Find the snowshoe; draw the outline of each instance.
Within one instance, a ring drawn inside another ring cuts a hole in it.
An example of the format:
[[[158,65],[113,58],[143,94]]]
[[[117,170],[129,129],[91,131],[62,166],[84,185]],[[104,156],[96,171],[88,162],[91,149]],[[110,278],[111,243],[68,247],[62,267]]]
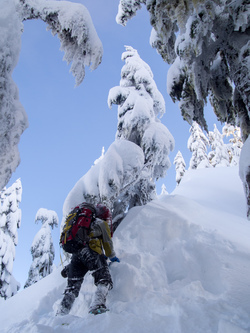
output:
[[[95,315],[104,313],[110,310],[108,309],[107,309],[105,305],[101,305],[90,309],[89,312],[90,314],[94,314]]]

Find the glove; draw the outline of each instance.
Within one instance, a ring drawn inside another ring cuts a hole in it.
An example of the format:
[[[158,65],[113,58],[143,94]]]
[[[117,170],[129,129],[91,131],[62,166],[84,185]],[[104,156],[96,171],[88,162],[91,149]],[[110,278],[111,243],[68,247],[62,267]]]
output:
[[[115,257],[111,258],[110,259],[111,262],[120,262],[119,257],[118,259],[115,255]]]
[[[68,268],[66,265],[66,268],[65,266],[61,272],[61,276],[64,278],[67,278],[68,274]]]

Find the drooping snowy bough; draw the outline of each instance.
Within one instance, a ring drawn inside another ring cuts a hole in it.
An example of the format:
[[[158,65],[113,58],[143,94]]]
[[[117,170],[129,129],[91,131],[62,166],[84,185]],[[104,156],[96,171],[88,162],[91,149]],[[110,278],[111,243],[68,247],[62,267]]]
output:
[[[72,62],[70,70],[75,78],[77,87],[83,80],[85,75],[85,66],[90,66],[91,69],[96,69],[101,62],[103,53],[103,49],[102,44],[97,34],[88,11],[83,5],[65,1],[26,0],[21,0],[18,9],[22,21],[33,19],[42,19],[47,25],[47,29],[51,31],[53,35],[57,35],[61,43],[61,50],[65,52],[64,59],[68,64]]]
[[[22,21],[33,19],[41,19],[47,24],[47,28],[51,31],[53,35],[58,35],[61,43],[61,50],[65,52],[64,59],[71,64],[71,71],[75,79],[76,85],[80,84],[84,78],[85,74],[85,66],[90,66],[91,69],[95,69],[101,62],[103,51],[102,44],[98,37],[87,9],[82,5],[64,1],[26,0],[1,0],[0,23],[0,118],[1,122],[0,131],[0,189],[2,189],[7,183],[20,161],[18,149],[18,144],[22,133],[28,126],[28,121],[26,113],[19,100],[18,88],[12,79],[12,74],[14,69],[18,62],[21,46],[21,36],[23,29]]]

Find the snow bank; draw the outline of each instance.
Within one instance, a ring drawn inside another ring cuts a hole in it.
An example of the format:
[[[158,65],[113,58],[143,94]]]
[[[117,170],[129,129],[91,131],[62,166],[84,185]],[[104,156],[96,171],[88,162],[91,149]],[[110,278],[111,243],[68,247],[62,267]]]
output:
[[[112,198],[117,197],[120,192],[131,180],[136,178],[143,168],[144,160],[144,156],[141,148],[135,144],[126,140],[117,140],[111,144],[107,152],[100,161],[91,168],[75,185],[68,195],[64,203],[63,212],[64,217],[69,213],[71,209],[87,199],[92,198],[97,198],[96,202],[102,202],[106,198]]]
[[[109,313],[98,316],[88,315],[88,309],[94,289],[92,275],[87,275],[78,298],[73,307],[70,315],[63,318],[55,317],[54,314],[61,299],[65,283],[58,271],[5,302],[0,302],[0,311],[4,319],[2,332],[77,332],[92,331],[116,333],[130,332],[199,333],[246,333],[250,331],[250,290],[249,281],[250,269],[249,265],[250,253],[250,224],[244,216],[244,194],[240,180],[237,174],[237,168],[212,168],[187,172],[178,187],[172,195],[163,195],[158,199],[143,207],[137,207],[131,210],[116,231],[114,238],[114,245],[121,262],[112,264],[110,268],[114,283],[114,287],[108,298]]]

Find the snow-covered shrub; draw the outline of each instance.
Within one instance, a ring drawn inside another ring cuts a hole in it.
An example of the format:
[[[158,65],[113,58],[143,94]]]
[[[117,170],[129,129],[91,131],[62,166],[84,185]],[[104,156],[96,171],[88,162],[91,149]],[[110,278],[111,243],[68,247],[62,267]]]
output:
[[[4,188],[0,193],[0,201],[1,199],[0,208],[0,296],[6,299],[12,296],[17,292],[20,287],[20,285],[15,279],[12,275],[13,265],[15,258],[15,246],[17,246],[18,238],[17,229],[20,228],[21,222],[21,211],[19,205],[21,201],[22,193],[22,188],[21,181],[19,178],[13,185],[8,188]]]

